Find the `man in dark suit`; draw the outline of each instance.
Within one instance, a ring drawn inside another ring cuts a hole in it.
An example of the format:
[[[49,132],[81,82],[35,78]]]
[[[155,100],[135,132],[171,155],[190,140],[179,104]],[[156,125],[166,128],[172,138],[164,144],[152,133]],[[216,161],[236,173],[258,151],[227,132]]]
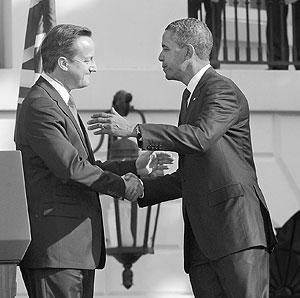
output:
[[[293,35],[293,53],[292,57],[296,71],[300,69],[300,0],[265,0],[266,5],[267,21],[266,33],[267,39],[267,50],[268,66],[270,70],[288,70],[289,66],[289,60],[290,52],[288,36],[287,20],[289,5],[292,13]]]
[[[22,153],[32,240],[20,266],[29,297],[38,298],[54,297],[65,298],[93,298],[95,268],[103,268],[105,263],[105,247],[101,209],[98,193],[107,194],[116,198],[135,199],[142,194],[141,183],[135,174],[146,173],[145,167],[151,154],[144,154],[135,161],[119,162],[105,162],[95,161],[89,140],[80,116],[77,114],[73,99],[70,93],[73,89],[83,88],[89,85],[91,74],[97,70],[94,60],[94,46],[90,30],[84,27],[63,24],[55,27],[49,32],[43,41],[41,48],[44,72],[31,89],[17,112],[15,136],[16,147]],[[152,163],[154,170],[159,169],[157,156]],[[129,175],[123,176],[128,172],[133,172]]]
[[[96,129],[95,134],[104,133],[127,136],[136,136],[140,146],[149,150],[167,150],[179,152],[179,169],[172,174],[154,179],[143,179],[144,189],[144,197],[138,200],[140,207],[182,197],[183,201],[183,214],[185,226],[184,242],[185,270],[189,275],[195,297],[214,298],[218,297],[243,298],[255,298],[268,297],[269,271],[269,254],[276,241],[266,203],[258,184],[252,151],[249,121],[249,110],[247,100],[239,88],[229,79],[217,73],[209,64],[209,58],[212,46],[212,36],[207,26],[197,19],[189,18],[172,22],[167,27],[162,38],[162,50],[159,56],[166,79],[180,81],[186,86],[181,107],[178,126],[159,124],[139,124],[132,130],[128,130],[128,122],[116,113],[112,115],[101,113],[94,115],[89,122],[89,129]]]
[[[202,11],[202,2],[205,9],[205,22],[212,33],[213,37],[213,47],[210,56],[210,64],[216,69],[220,69],[220,63],[218,59],[219,52],[221,43],[222,25],[222,7],[223,3],[222,0],[188,0],[188,18],[198,18],[198,13]]]

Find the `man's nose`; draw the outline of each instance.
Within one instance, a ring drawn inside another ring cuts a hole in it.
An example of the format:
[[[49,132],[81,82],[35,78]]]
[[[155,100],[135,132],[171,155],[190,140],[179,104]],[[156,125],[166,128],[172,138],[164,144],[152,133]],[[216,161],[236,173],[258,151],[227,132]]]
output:
[[[163,61],[163,57],[162,52],[161,52],[158,57],[158,59],[161,63]]]

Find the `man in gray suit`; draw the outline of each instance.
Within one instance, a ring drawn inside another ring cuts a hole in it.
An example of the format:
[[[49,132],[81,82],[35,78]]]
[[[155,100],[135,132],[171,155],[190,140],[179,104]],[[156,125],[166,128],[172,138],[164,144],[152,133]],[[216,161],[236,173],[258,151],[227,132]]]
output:
[[[151,157],[149,153],[141,155],[136,161],[108,162],[95,161],[86,130],[78,113],[71,93],[73,89],[83,88],[89,85],[91,74],[97,70],[94,60],[94,45],[89,28],[72,25],[63,24],[55,27],[48,33],[42,43],[41,50],[44,72],[31,89],[17,112],[15,135],[16,148],[22,153],[32,240],[20,266],[29,297],[34,298],[93,298],[95,268],[103,268],[105,263],[105,242],[104,238],[101,207],[98,194],[107,194],[113,197],[134,200],[143,193],[141,183],[135,174],[147,173],[145,167]],[[160,170],[160,158],[156,157],[152,160],[153,170]]]
[[[100,113],[93,116],[89,123],[89,129],[96,129],[95,134],[104,133],[126,136],[136,136],[140,147],[150,150],[169,150],[179,153],[179,169],[172,174],[154,179],[143,179],[145,197],[138,199],[140,207],[182,197],[185,228],[184,241],[184,260],[185,270],[189,275],[195,297],[215,298],[219,297],[242,298],[267,298],[269,290],[269,254],[276,242],[267,206],[258,184],[252,150],[249,122],[249,110],[247,100],[239,88],[229,79],[216,72],[208,63],[213,42],[211,33],[206,25],[197,19],[190,18],[175,21],[168,25],[162,37],[162,50],[159,56],[166,79],[181,81],[186,87],[183,96],[179,118],[178,127],[164,124],[141,124],[130,130],[129,125],[118,113],[110,114]]]

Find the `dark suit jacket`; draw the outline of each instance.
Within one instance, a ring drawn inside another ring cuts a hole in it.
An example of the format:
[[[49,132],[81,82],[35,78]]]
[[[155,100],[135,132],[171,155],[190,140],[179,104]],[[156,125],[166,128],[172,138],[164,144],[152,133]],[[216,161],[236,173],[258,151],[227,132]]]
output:
[[[151,124],[143,124],[139,126],[142,137],[142,148],[149,150],[167,150],[179,152],[179,168],[175,173],[156,179],[144,179],[145,197],[139,200],[139,206],[150,205],[176,198],[183,197],[183,214],[185,221],[188,220],[200,248],[207,258],[214,260],[238,251],[255,246],[274,247],[275,239],[267,207],[262,193],[258,185],[252,151],[249,123],[249,110],[247,101],[244,95],[232,81],[209,68],[199,82],[192,95],[186,115],[181,110],[178,127],[169,125]],[[185,241],[185,268],[188,272],[188,244]]]
[[[121,178],[112,172],[122,175],[129,171],[136,173],[134,162],[115,163],[95,161],[89,141],[84,126],[80,128],[66,104],[55,89],[46,81],[41,76],[29,93],[17,112],[15,136],[16,148],[22,152],[23,163],[32,240],[21,265],[30,268],[39,268],[43,267],[88,269],[103,268],[105,261],[105,247],[101,209],[98,192],[116,197],[124,196],[125,186]]]

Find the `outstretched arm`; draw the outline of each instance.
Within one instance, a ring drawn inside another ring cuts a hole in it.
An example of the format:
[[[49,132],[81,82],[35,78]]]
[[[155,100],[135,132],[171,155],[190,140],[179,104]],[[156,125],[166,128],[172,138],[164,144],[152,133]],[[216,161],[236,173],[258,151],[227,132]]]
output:
[[[181,198],[182,196],[181,184],[180,169],[175,172],[164,176],[151,178],[142,178],[144,189],[144,195],[142,198],[138,198],[138,203],[140,207],[143,207],[157,204],[163,202],[175,199]]]

